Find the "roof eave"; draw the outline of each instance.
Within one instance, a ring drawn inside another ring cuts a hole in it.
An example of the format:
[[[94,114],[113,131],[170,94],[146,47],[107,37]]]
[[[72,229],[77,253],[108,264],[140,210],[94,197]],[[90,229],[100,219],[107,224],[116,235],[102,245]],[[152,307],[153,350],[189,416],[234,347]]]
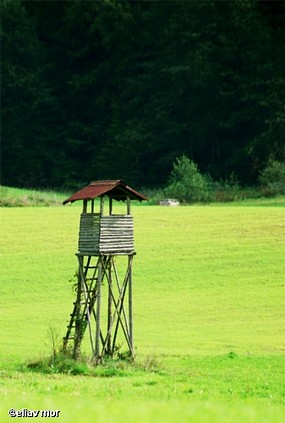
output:
[[[125,184],[120,180],[114,180],[110,181],[94,181],[84,188],[71,196],[65,200],[64,199],[63,206],[69,202],[82,201],[86,200],[88,201],[105,196],[105,195],[118,201],[126,201],[128,197],[132,200],[139,201],[148,201],[148,198],[133,189]],[[111,195],[112,191],[117,191],[115,190],[121,191],[123,195],[117,194]],[[94,186],[95,194],[90,196],[90,192],[86,192],[92,190],[92,186]],[[105,187],[100,194],[96,193],[95,186],[100,192],[100,188]]]

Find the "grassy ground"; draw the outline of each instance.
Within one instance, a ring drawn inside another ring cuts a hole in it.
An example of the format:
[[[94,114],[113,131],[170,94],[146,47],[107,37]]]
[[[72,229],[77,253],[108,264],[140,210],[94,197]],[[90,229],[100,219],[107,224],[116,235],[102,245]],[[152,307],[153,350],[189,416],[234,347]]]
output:
[[[60,340],[64,334],[74,296],[72,289],[76,267],[76,250],[80,209],[75,206],[47,208],[5,208],[0,211],[1,215],[0,354],[0,422],[11,421],[7,413],[10,408],[48,409],[61,410],[59,421],[75,423],[83,421],[106,422],[174,422],[179,417],[179,422],[283,422],[285,393],[284,380],[284,297],[285,215],[283,205],[277,202],[282,207],[264,206],[197,206],[173,208],[133,206],[137,255],[134,264],[134,304],[136,359],[133,366],[122,363],[114,363],[100,369],[95,377],[85,375],[47,374],[28,370],[26,363],[51,355],[52,343],[51,336]],[[87,356],[90,352],[87,339],[83,348]]]
[[[69,196],[65,193],[60,193],[53,191],[48,190],[44,191],[15,188],[10,187],[0,186],[0,207],[13,207],[36,206],[52,206],[61,205],[64,200]]]

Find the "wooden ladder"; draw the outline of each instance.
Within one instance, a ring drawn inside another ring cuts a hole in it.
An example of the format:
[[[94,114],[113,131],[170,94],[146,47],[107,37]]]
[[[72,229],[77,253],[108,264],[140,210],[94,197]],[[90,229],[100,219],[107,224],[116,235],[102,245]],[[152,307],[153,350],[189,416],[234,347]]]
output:
[[[88,323],[92,315],[96,319],[94,308],[97,296],[97,283],[98,279],[97,275],[98,267],[98,263],[91,265],[92,256],[87,256],[87,261],[84,266],[84,257],[79,258],[79,266],[77,290],[77,298],[73,305],[74,305],[72,313],[70,315],[70,319],[65,337],[63,339],[63,350],[66,350],[69,342],[76,339],[76,336],[81,338],[78,341],[80,346],[80,344],[87,327]]]

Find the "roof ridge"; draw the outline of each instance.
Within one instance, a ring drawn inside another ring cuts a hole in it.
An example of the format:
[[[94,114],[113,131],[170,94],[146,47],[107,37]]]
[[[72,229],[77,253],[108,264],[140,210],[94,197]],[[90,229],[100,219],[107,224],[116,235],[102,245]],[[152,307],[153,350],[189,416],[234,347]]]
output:
[[[89,185],[93,185],[96,184],[101,185],[108,184],[121,183],[119,182],[123,183],[122,180],[118,179],[114,180],[103,180],[91,181]]]

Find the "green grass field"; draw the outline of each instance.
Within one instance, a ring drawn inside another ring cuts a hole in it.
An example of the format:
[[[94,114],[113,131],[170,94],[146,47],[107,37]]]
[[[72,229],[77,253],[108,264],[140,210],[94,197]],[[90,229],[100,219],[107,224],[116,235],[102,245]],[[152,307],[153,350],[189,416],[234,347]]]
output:
[[[24,189],[2,186],[0,186],[0,207],[13,207],[36,206],[41,206],[60,205],[64,199],[69,196],[66,194],[48,190],[44,191],[35,190],[29,189]]]
[[[284,200],[269,204],[233,205],[189,206],[174,208],[133,205],[137,256],[134,261],[134,334],[136,349],[135,365],[112,363],[99,371],[97,376],[62,374],[58,373],[48,374],[28,370],[27,363],[49,356],[52,348],[51,333],[60,340],[64,335],[74,296],[72,287],[77,266],[76,254],[80,208],[75,205],[62,207],[17,207],[1,209],[0,359],[0,421],[5,423],[14,419],[8,416],[8,409],[60,410],[60,417],[52,419],[64,422],[203,422],[284,422],[285,377],[284,295],[285,277],[285,217]],[[83,345],[85,354],[90,354],[88,340]],[[15,421],[27,421],[27,417],[19,418]]]

